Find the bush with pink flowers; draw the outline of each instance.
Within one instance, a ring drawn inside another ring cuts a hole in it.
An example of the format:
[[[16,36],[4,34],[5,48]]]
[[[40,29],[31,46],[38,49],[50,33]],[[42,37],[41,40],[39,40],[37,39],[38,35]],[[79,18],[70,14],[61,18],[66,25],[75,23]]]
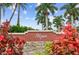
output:
[[[70,23],[67,23],[67,27],[66,25],[64,30],[63,28],[63,32],[64,32],[59,39],[60,40],[54,40],[52,44],[52,53],[50,54],[59,55],[78,55],[79,53],[79,38],[78,33],[76,29],[77,28],[72,27]]]
[[[15,38],[11,35],[8,34],[9,26],[9,22],[7,21],[3,23],[0,30],[1,31],[0,34],[0,55],[19,55],[23,54],[23,49],[25,41],[26,40],[23,40],[17,37]]]

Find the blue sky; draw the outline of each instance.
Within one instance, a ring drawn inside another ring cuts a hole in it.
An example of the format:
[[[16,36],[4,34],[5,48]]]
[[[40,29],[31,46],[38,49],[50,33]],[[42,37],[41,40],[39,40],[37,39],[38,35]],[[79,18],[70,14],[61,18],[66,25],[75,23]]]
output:
[[[26,7],[28,9],[23,11],[21,8],[21,12],[20,23],[22,26],[27,26],[37,29],[35,28],[40,29],[41,29],[41,24],[39,25],[37,25],[37,21],[35,21],[36,12],[35,7],[36,9],[37,5],[36,3],[28,3]],[[5,16],[1,19],[4,21],[7,19],[9,19],[12,13],[12,9],[11,8],[7,8],[5,14]],[[11,25],[16,25],[17,19],[17,10],[11,22]],[[62,10],[58,10],[54,15],[55,16],[63,15],[64,14],[64,10],[60,11]],[[62,7],[64,4],[65,3],[57,3],[55,6],[58,8]],[[54,18],[52,17],[54,16],[50,15],[51,18]]]

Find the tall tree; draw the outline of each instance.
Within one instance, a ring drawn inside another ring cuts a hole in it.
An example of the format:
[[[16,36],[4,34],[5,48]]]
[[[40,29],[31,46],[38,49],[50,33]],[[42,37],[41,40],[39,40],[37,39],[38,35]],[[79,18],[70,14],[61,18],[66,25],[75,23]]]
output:
[[[36,8],[37,14],[41,14],[41,12],[44,16],[45,14],[45,18],[46,30],[48,30],[48,16],[51,12],[53,16],[54,14],[57,9],[54,4],[50,3],[43,3],[41,4]],[[42,20],[42,19],[41,18],[41,20]]]
[[[40,24],[42,24],[42,30],[44,30],[45,22],[45,16],[43,15],[36,15],[36,19],[34,19],[38,21],[37,22],[38,26]]]
[[[20,26],[20,17],[21,9],[24,10],[26,10],[26,3],[16,3],[15,6],[15,8],[10,18],[10,22],[13,17],[16,10],[18,10],[18,14],[17,21],[17,26]]]
[[[79,12],[79,8],[75,7],[77,6],[77,3],[70,3],[66,4],[59,9],[61,10],[65,10],[64,17],[65,15],[65,19],[66,17],[69,13],[69,17],[67,18],[69,18],[68,22],[69,20],[72,24],[73,27],[74,20],[78,20]]]
[[[13,10],[12,14],[9,20],[10,23],[14,15],[17,8],[17,4],[13,4],[11,5],[13,7],[14,6],[14,10]],[[15,6],[14,6],[15,5]]]
[[[46,25],[45,22],[45,15],[41,14],[37,14],[39,15],[36,15],[36,19],[34,19],[38,21],[37,22],[38,26],[40,24],[42,24],[42,30],[45,30]],[[48,29],[51,29],[51,25],[53,24],[49,21],[49,17],[48,20]]]
[[[0,25],[1,25],[2,13],[4,17],[5,16],[5,12],[6,8],[10,6],[12,4],[10,3],[0,3]]]
[[[66,21],[61,17],[63,16],[55,16],[54,20],[53,18],[53,22],[54,26],[59,30],[56,31],[60,31],[61,29],[62,24],[63,26],[63,21]]]

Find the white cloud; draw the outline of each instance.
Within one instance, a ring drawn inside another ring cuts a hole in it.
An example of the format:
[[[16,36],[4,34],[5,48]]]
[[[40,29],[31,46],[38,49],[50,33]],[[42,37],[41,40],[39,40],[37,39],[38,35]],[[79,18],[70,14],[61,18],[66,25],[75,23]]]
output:
[[[22,12],[25,14],[27,14],[27,11],[25,10]]]
[[[14,2],[13,5],[9,7],[8,8],[13,11],[14,11],[15,7],[16,4]]]
[[[77,9],[79,7],[79,3],[76,7]]]
[[[37,11],[35,11],[35,14],[37,14]]]
[[[2,23],[7,21],[5,19],[1,19],[1,24],[4,24]]]
[[[11,10],[12,10],[12,6],[7,7]]]
[[[70,14],[67,14],[67,16],[70,16]]]
[[[15,7],[15,6],[13,6],[12,8],[14,11]]]
[[[34,6],[30,5],[29,7],[32,8]]]
[[[37,6],[38,6],[42,3],[37,3],[36,7]]]
[[[49,12],[50,12],[49,8],[48,11]]]
[[[14,2],[13,5],[8,7],[11,11],[12,9],[12,13],[14,11],[15,7],[16,4]]]
[[[16,9],[15,8],[15,5],[17,4],[13,3],[14,4],[8,7],[8,8],[12,10]]]
[[[52,16],[48,16],[50,20],[50,22],[53,22],[54,17]]]
[[[31,18],[27,17],[24,19],[28,19],[27,20]]]
[[[54,31],[57,30],[56,26],[55,28],[53,22],[54,16],[49,16],[50,22],[53,24],[51,26]]]
[[[14,10],[15,8],[15,4],[16,6],[15,2],[12,7]]]
[[[15,10],[15,14],[18,14],[17,10],[16,12]]]
[[[32,17],[27,17],[24,19],[29,20],[35,20],[35,17],[30,18]]]
[[[59,11],[55,10],[55,14],[56,13]]]

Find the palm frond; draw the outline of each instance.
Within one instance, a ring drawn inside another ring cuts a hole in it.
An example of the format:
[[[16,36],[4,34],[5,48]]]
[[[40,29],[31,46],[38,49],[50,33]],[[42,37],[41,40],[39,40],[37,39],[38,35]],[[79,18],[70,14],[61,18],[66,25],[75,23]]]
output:
[[[28,9],[26,7],[27,4],[25,3],[24,3],[20,4],[20,5],[23,10],[24,10]]]

